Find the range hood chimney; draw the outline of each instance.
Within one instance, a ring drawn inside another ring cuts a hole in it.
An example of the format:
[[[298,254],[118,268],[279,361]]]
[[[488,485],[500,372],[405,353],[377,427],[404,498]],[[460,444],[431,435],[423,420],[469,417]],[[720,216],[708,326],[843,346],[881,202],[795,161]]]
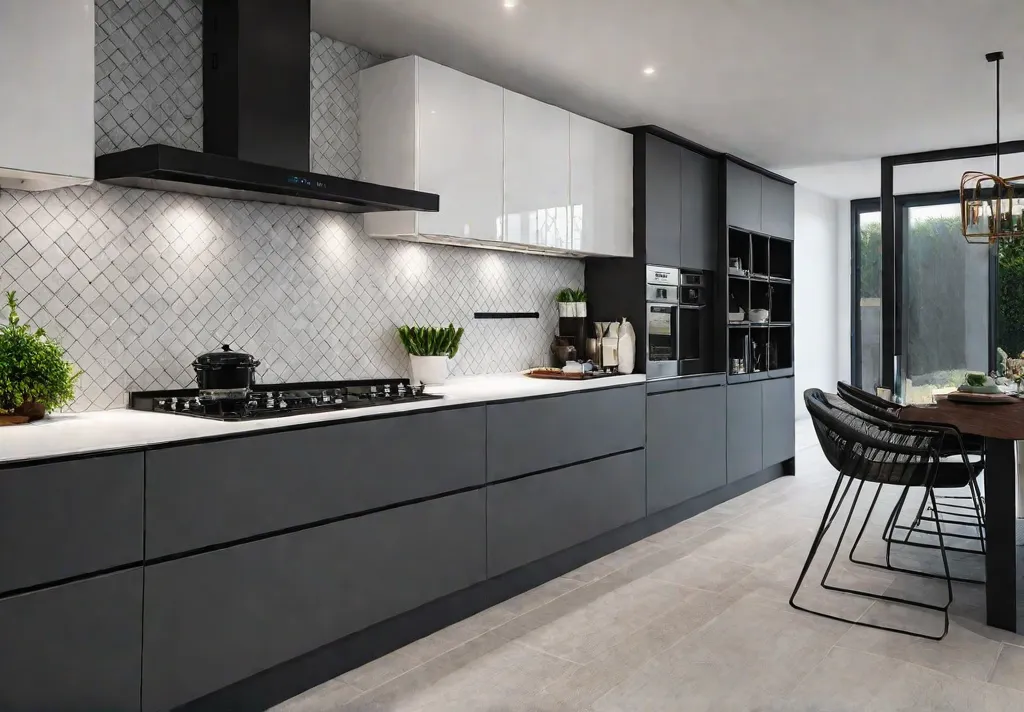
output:
[[[392,210],[439,210],[438,195],[310,173],[310,0],[204,0],[203,35],[204,153],[156,144],[104,155],[96,158],[96,180],[117,185],[174,191],[207,196],[299,205],[348,212]]]

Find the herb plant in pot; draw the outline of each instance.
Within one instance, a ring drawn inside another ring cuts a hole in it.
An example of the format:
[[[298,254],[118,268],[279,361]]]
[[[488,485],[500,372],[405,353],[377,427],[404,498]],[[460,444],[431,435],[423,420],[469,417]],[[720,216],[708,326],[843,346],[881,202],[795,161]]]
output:
[[[446,380],[448,373],[448,360],[456,355],[464,330],[450,325],[446,327],[424,327],[403,325],[398,328],[399,337],[411,360],[411,380],[414,385],[440,385]]]
[[[17,309],[17,300],[14,292],[8,292],[7,299],[9,313],[7,326],[0,328],[0,421],[25,422],[21,419],[38,420],[47,412],[64,406],[74,401],[74,386],[81,373],[64,358],[64,351],[58,343],[49,339],[42,329],[33,330],[27,325],[21,324]]]
[[[587,295],[585,291],[571,288],[566,288],[559,291],[556,297],[560,318],[564,318],[587,317]]]

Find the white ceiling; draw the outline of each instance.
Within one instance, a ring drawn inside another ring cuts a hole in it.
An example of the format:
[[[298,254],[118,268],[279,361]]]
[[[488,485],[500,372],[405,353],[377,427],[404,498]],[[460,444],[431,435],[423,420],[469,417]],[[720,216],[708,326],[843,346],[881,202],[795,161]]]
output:
[[[994,139],[994,73],[983,54],[1004,49],[1008,58],[1003,64],[1003,138],[1024,138],[1024,0],[518,0],[518,6],[507,11],[502,0],[312,0],[314,30],[386,56],[416,54],[619,127],[651,123],[768,166],[793,166],[855,160],[896,153],[990,142]],[[658,68],[651,78],[641,74],[647,64]]]

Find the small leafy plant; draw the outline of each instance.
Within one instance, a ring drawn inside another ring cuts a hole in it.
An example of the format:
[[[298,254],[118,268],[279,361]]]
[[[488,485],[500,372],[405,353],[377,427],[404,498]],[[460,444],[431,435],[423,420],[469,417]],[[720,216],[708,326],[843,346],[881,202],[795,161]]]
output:
[[[557,293],[556,297],[556,301],[560,303],[583,302],[587,302],[587,296],[586,292],[580,289],[564,288]]]
[[[402,325],[398,329],[399,337],[404,347],[409,354],[415,356],[446,356],[451,359],[457,354],[460,342],[464,332],[463,328],[456,328],[450,323],[447,328],[443,327],[426,327]]]
[[[64,359],[64,351],[58,343],[49,339],[42,328],[32,331],[28,325],[22,325],[17,310],[16,292],[7,292],[7,305],[9,309],[8,325],[0,329],[0,412],[15,410],[25,404],[39,404],[49,411],[65,406],[74,401],[74,387],[81,374],[72,364]]]
[[[967,384],[972,387],[982,387],[986,385],[988,381],[988,379],[986,375],[982,373],[967,373],[965,377]]]

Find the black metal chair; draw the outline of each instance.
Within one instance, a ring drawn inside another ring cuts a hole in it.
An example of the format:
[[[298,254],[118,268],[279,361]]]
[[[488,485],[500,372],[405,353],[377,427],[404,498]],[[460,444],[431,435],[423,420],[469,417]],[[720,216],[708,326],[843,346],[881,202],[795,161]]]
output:
[[[949,621],[948,611],[953,599],[953,590],[941,523],[935,525],[944,568],[948,597],[944,606],[830,584],[828,579],[853,518],[865,484],[878,484],[873,506],[883,485],[896,485],[906,489],[923,488],[924,500],[935,504],[934,488],[940,469],[943,441],[950,436],[944,429],[921,425],[910,426],[876,419],[847,405],[837,397],[830,398],[818,389],[808,389],[803,396],[824,455],[840,473],[790,599],[793,608],[834,620],[934,640],[942,640],[948,631]],[[931,635],[838,616],[808,608],[797,603],[796,598],[827,533],[837,518],[853,483],[857,483],[849,512],[821,580],[821,586],[827,590],[857,595],[942,612],[944,620],[942,634]],[[908,574],[930,577],[935,575],[893,567]],[[857,541],[863,534],[863,526]]]
[[[944,511],[939,504],[930,510],[934,516],[921,507],[909,527],[898,523],[909,490],[900,499],[882,536],[890,546],[897,531],[906,533],[899,543],[920,548],[936,549],[936,545],[909,540],[913,533],[935,537],[935,531],[920,526],[922,522],[976,528],[977,535],[946,531],[947,537],[977,542],[980,548],[971,549],[947,546],[947,551],[977,554],[985,554],[984,502],[977,480],[984,468],[984,439],[962,435],[956,427],[929,425],[946,433],[940,456],[945,459],[940,463],[935,489],[967,488],[970,495],[951,495],[937,496],[936,500],[948,507]],[[876,419],[892,423],[908,423],[899,419],[901,407],[841,381],[836,387],[842,399],[860,411]],[[970,500],[970,505],[948,504],[950,500]],[[970,583],[985,583],[978,580],[953,577],[957,580]],[[978,459],[971,461],[969,455],[975,455]],[[951,462],[944,458],[959,458]],[[960,517],[959,521],[947,517]]]

